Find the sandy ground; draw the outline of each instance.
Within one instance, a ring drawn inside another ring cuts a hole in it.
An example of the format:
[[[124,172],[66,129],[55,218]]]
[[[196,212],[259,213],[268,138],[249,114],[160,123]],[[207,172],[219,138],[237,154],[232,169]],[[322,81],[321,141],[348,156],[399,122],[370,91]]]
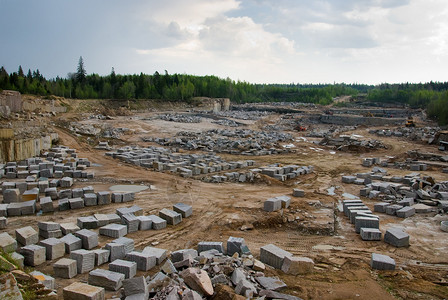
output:
[[[57,128],[61,144],[77,149],[80,157],[85,157],[98,166],[89,168],[95,172],[95,180],[87,182],[76,181],[74,188],[92,185],[96,191],[105,190],[115,184],[149,184],[152,188],[137,194],[134,204],[143,208],[144,214],[155,214],[164,207],[168,208],[179,201],[192,205],[194,210],[193,216],[184,220],[181,224],[158,231],[142,231],[126,235],[134,239],[136,248],[141,249],[150,244],[173,251],[193,247],[200,241],[226,241],[229,236],[243,237],[254,255],[259,257],[259,248],[265,244],[272,243],[297,255],[307,256],[314,259],[316,266],[312,274],[297,276],[286,275],[280,271],[271,269],[266,273],[278,276],[289,285],[285,292],[306,299],[448,299],[448,287],[435,282],[448,282],[448,235],[439,229],[440,221],[448,219],[448,215],[440,216],[435,214],[417,215],[405,220],[381,214],[380,228],[383,232],[392,225],[402,227],[411,235],[411,246],[407,248],[396,248],[382,242],[365,242],[355,233],[354,227],[337,208],[338,201],[344,198],[343,193],[359,195],[359,186],[341,184],[341,176],[371,170],[361,166],[361,158],[366,157],[380,157],[401,155],[412,148],[432,152],[438,151],[434,146],[422,145],[396,138],[381,138],[388,148],[368,153],[331,153],[331,149],[312,144],[311,140],[296,142],[296,153],[261,157],[250,157],[259,166],[275,163],[305,165],[313,165],[316,172],[282,183],[272,180],[244,184],[230,183],[206,183],[193,179],[185,179],[173,174],[155,172],[120,162],[104,155],[104,151],[96,150],[65,130]],[[185,130],[200,132],[214,128],[226,128],[206,120],[198,124],[188,124],[142,119],[153,114],[116,117],[112,120],[87,120],[82,122],[89,123],[99,122],[115,127],[126,127],[133,130],[133,134],[122,136],[119,145],[150,145],[141,141],[142,136],[168,137]],[[95,213],[114,213],[116,208],[124,206],[120,203],[32,217],[21,217],[9,218],[8,232],[13,235],[15,228],[31,225],[35,227],[37,219],[59,222],[76,222],[76,217],[91,215]],[[280,195],[290,195],[295,187],[305,189],[305,198],[292,198],[290,208],[280,212],[267,213],[262,210],[264,199]],[[372,271],[369,265],[372,252],[389,255],[397,261],[397,271],[391,272]],[[63,287],[74,281],[87,280],[87,275],[83,274],[71,280],[58,280],[60,296]],[[421,173],[432,176],[439,180],[447,180],[447,176],[438,169],[432,169]],[[245,121],[253,129],[279,116],[269,116],[266,122]],[[49,274],[53,274],[51,261],[36,268]],[[369,138],[380,139],[369,135],[366,127],[353,132]],[[409,174],[408,170],[389,169],[389,174],[400,175]],[[231,160],[248,159],[247,156],[223,156]],[[326,190],[334,186],[336,195],[330,196]],[[100,236],[100,246],[111,240]],[[375,201],[364,199],[365,203],[372,208]],[[113,297],[117,293],[107,292],[107,297]],[[156,268],[144,275],[156,273]],[[251,230],[241,231],[243,225]],[[305,133],[293,133],[298,137]]]

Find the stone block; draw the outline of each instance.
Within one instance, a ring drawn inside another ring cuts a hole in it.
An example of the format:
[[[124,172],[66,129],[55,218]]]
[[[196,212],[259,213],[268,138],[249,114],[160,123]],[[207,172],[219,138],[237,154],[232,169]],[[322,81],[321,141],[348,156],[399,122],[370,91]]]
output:
[[[230,236],[227,241],[227,255],[231,256],[235,253],[237,253],[241,256],[243,254],[250,254],[250,251],[245,242],[244,238],[232,237]]]
[[[135,197],[135,193],[133,192],[127,192],[122,194],[122,202],[127,202],[134,201]]]
[[[44,198],[40,198],[40,206],[43,213],[52,212],[54,211],[54,208],[52,199],[49,197],[42,197]]]
[[[6,232],[2,232],[1,234],[0,232],[0,249],[7,253],[12,252],[14,252],[17,248],[17,241]]]
[[[82,240],[74,235],[70,233],[59,239],[65,244],[65,252],[69,254],[73,251],[76,250],[81,249],[82,247]]]
[[[171,253],[171,261],[174,263],[179,262],[185,260],[189,258],[194,259],[197,257],[198,257],[198,251],[197,251],[193,249],[180,249],[182,250],[178,250]]]
[[[59,238],[62,236],[62,232],[59,228],[59,230],[54,230],[46,231],[39,228],[39,236],[43,237],[44,239],[51,238]]]
[[[39,221],[38,223],[38,227],[40,230],[47,231],[60,230],[60,224],[55,222],[47,222]]]
[[[148,299],[149,295],[148,294],[148,286],[146,280],[144,276],[139,276],[141,277],[136,277],[129,279],[125,279],[123,282],[124,293],[125,297],[128,297],[134,295],[140,296],[134,300],[141,299]]]
[[[110,192],[106,191],[102,191],[97,193],[98,203],[98,205],[103,205],[110,204],[111,202],[111,197]]]
[[[397,211],[404,207],[403,206],[395,204],[391,205],[390,205],[386,207],[386,214],[391,215],[396,215],[396,211]]]
[[[122,215],[122,224],[125,224],[127,227],[127,232],[129,232],[129,233],[138,231],[139,227],[139,223],[140,223],[139,219],[137,219],[137,217],[131,213],[126,214]]]
[[[355,177],[357,176],[342,176],[342,182],[345,183],[349,184],[354,183],[357,178]]]
[[[39,283],[43,284],[47,289],[54,290],[55,288],[55,280],[53,277],[43,273],[35,270],[35,271],[28,273],[32,276],[37,279]]]
[[[162,263],[167,257],[168,253],[168,251],[164,249],[147,246],[144,249],[142,252],[156,257],[156,264],[158,265]]]
[[[114,203],[119,203],[123,202],[123,194],[121,193],[115,192],[111,194],[111,201]]]
[[[121,259],[125,257],[126,255],[126,249],[125,245],[120,243],[116,243],[112,242],[113,243],[107,243],[105,246],[105,250],[106,248],[109,252],[110,250],[110,256],[109,258],[111,262],[117,259]]]
[[[413,216],[415,213],[415,208],[410,206],[406,206],[396,211],[397,218],[398,217],[403,218],[407,218]]]
[[[292,257],[292,253],[291,253],[280,248],[272,244],[268,244],[260,248],[260,261],[273,267],[277,269],[281,269],[283,262],[285,257]]]
[[[133,278],[136,274],[137,270],[137,266],[136,262],[118,259],[109,264],[109,270],[115,272],[121,273],[125,275],[125,279]]]
[[[29,266],[37,266],[45,262],[46,258],[46,248],[38,245],[32,244],[34,245],[31,245],[25,246],[21,248],[20,252],[24,257],[24,263]]]
[[[409,235],[403,231],[399,228],[391,228],[386,230],[386,232],[384,236],[384,241],[389,244],[396,247],[405,247],[409,246]]]
[[[72,233],[72,234],[80,230],[79,226],[78,226],[74,223],[61,223],[60,226],[61,229],[63,234],[66,235]]]
[[[370,264],[372,269],[381,270],[395,270],[395,266],[396,266],[395,260],[388,256],[375,253],[372,253]]]
[[[24,267],[24,256],[16,252],[12,252],[11,255],[11,257],[14,261],[18,267],[23,269]]]
[[[73,182],[73,178],[69,177],[64,177],[60,179],[60,184],[61,188],[68,188],[72,186],[74,181]]]
[[[2,216],[1,218],[0,216],[0,229],[5,229],[7,226],[7,218],[6,218]]]
[[[113,240],[112,242],[116,243],[120,243],[126,246],[125,247],[126,254],[134,250],[134,240],[129,238],[124,237],[120,237],[120,238]]]
[[[264,203],[264,208],[263,206],[264,211],[271,212],[280,210],[282,207],[282,202],[280,199],[276,198],[268,198]]]
[[[68,279],[75,277],[77,274],[77,269],[76,260],[66,258],[62,258],[53,264],[53,268],[55,276],[58,277]]]
[[[78,217],[77,220],[77,226],[83,229],[95,229],[99,227],[99,221],[93,216],[88,216],[86,217]]]
[[[136,263],[137,265],[137,269],[143,271],[147,271],[151,269],[156,266],[157,260],[157,256],[149,252],[141,252],[133,251],[127,254],[126,255],[126,260],[128,260]]]
[[[94,214],[94,216],[98,221],[98,226],[101,227],[102,227],[109,224],[109,219],[108,215],[104,214]]]
[[[287,196],[279,196],[275,198],[280,199],[281,203],[281,207],[284,208],[288,208],[290,205],[291,198]]]
[[[152,228],[152,219],[147,216],[138,216],[136,217],[139,221],[139,230],[148,230]]]
[[[30,226],[26,226],[15,231],[16,237],[17,242],[24,246],[33,244],[37,244],[39,240],[39,236],[37,231],[35,230]]]
[[[75,282],[70,285],[65,287],[63,290],[63,299],[66,300],[105,300],[105,290],[104,288],[91,285],[79,282]]]
[[[200,253],[204,251],[209,251],[207,250],[215,249],[219,251],[220,253],[224,253],[223,243],[221,242],[210,242],[204,241],[198,243],[198,251],[196,252]]]
[[[173,206],[173,211],[174,211],[181,214],[182,216],[182,218],[186,218],[192,215],[192,206],[182,203],[178,203]]]
[[[148,218],[150,218],[152,222],[152,228],[155,230],[160,230],[166,228],[167,224],[167,221],[155,215],[149,215]]]
[[[293,196],[296,197],[304,197],[305,195],[305,194],[304,190],[299,189],[295,188],[297,189],[293,189]]]
[[[282,264],[281,269],[284,273],[294,275],[300,275],[307,274],[312,272],[314,267],[314,261],[311,259],[307,257],[303,257],[285,256]]]
[[[115,272],[101,269],[96,269],[89,272],[88,283],[92,285],[103,287],[108,290],[116,291],[121,288],[124,278],[125,280],[125,275],[120,273]]]
[[[83,249],[78,249],[80,250],[75,250],[70,253],[70,258],[76,261],[77,271],[78,274],[86,273],[87,272],[94,269],[95,263],[95,255],[93,251],[91,251]]]
[[[98,205],[98,202],[97,195],[93,193],[87,193],[85,194],[84,195],[84,202],[85,206],[94,206]]]
[[[380,203],[375,203],[374,206],[374,212],[386,213],[384,212],[386,212],[386,208],[392,204],[386,202],[382,202]]]
[[[78,230],[80,231],[75,232],[75,236],[76,236],[82,240],[82,247],[85,249],[89,250],[94,248],[98,246],[98,234],[90,230],[84,229]]]
[[[8,204],[0,204],[0,216],[2,217],[6,217],[7,215],[7,210]]]
[[[15,216],[28,215],[35,214],[36,210],[36,203],[35,199],[30,201],[15,203],[10,203],[7,207],[7,215],[10,216]]]
[[[65,243],[59,239],[55,238],[49,238],[39,242],[39,245],[46,248],[46,258],[47,260],[51,260],[59,258],[64,256],[65,252]]]
[[[264,289],[269,290],[275,291],[286,288],[287,286],[284,282],[278,279],[279,278],[270,277],[258,276],[260,277],[255,277],[255,279]]]
[[[159,217],[165,220],[166,220],[167,224],[174,225],[175,225],[179,224],[182,220],[182,215],[179,213],[175,212],[175,211],[164,208],[159,213]]]
[[[82,188],[75,188],[77,189],[72,189],[72,197],[75,198],[82,198],[84,196],[84,192]]]
[[[109,224],[114,223],[121,224],[121,217],[119,215],[115,214],[107,214],[108,220],[109,220]]]
[[[127,233],[127,226],[119,224],[109,224],[102,227],[100,227],[99,232],[100,235],[109,236],[107,237],[117,238],[125,236]]]
[[[379,229],[379,219],[376,217],[357,216],[355,219],[355,229],[356,233],[360,233],[361,228],[370,228]]]
[[[84,200],[81,198],[71,198],[73,199],[69,199],[70,210],[71,209],[79,209],[84,207]]]
[[[70,206],[68,198],[66,198],[58,200],[58,210],[61,211],[69,210],[70,208]]]
[[[21,202],[22,198],[19,189],[13,188],[15,189],[9,189],[3,190],[3,203],[9,204],[10,203],[14,203]]]
[[[362,239],[362,240],[371,241],[380,241],[382,233],[381,232],[379,229],[371,228],[361,228],[360,231],[360,235]]]
[[[95,249],[97,250],[93,250],[93,251],[95,255],[95,266],[99,266],[104,264],[108,262],[110,257],[110,251],[106,249]]]

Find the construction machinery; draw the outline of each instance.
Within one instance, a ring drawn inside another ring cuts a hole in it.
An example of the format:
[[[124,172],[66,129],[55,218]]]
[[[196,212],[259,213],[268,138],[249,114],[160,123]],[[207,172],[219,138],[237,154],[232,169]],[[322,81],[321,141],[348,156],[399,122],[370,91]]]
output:
[[[416,125],[412,117],[410,117],[412,116],[408,117],[406,122],[405,127],[416,127]]]

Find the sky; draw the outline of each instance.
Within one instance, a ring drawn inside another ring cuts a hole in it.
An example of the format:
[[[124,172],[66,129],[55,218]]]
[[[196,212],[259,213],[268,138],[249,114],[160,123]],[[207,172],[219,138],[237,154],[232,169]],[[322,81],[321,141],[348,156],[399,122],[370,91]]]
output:
[[[122,0],[0,0],[0,64],[9,72],[17,71],[19,64],[25,71],[38,69],[46,78],[66,77],[69,72],[76,72],[79,56],[83,57],[87,74],[109,75],[113,66],[118,74],[132,74],[162,72],[198,75],[211,75],[254,83],[362,83],[369,84],[411,82],[448,81],[448,1],[444,0],[180,0]]]

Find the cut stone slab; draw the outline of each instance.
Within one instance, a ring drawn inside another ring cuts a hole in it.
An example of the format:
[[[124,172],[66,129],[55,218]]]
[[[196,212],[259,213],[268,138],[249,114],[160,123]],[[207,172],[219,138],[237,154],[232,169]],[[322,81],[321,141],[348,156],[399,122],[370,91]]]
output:
[[[20,190],[15,188],[13,189],[9,189],[3,190],[3,203],[7,204],[21,202],[22,198],[20,194]]]
[[[14,252],[17,248],[17,241],[7,233],[5,232],[1,233],[0,234],[0,249],[1,249],[5,252],[9,253],[10,252]]]
[[[95,263],[95,253],[92,251],[87,250],[83,249],[79,249],[79,250],[72,251],[70,254],[70,258],[76,261],[77,269],[77,273],[80,274],[88,272],[94,269]]]
[[[298,275],[307,274],[312,272],[314,267],[314,261],[311,259],[307,257],[303,257],[285,256],[283,262],[281,269],[284,273],[294,275]]]
[[[97,193],[98,203],[98,205],[103,205],[110,204],[111,202],[111,197],[110,192],[106,191],[102,191]]]
[[[30,226],[26,226],[15,231],[16,237],[17,242],[24,246],[33,244],[37,244],[39,240],[39,236],[37,231],[35,230]]]
[[[188,268],[183,271],[179,274],[184,280],[184,281],[190,288],[199,292],[206,296],[210,296],[213,295],[214,291],[210,278],[206,271],[196,268]]]
[[[250,251],[245,242],[244,238],[232,237],[230,236],[228,240],[227,241],[227,255],[231,256],[235,253],[237,253],[241,256],[243,254],[250,254]]]
[[[122,215],[122,224],[125,224],[127,227],[127,232],[131,233],[134,232],[138,231],[140,222],[135,215],[134,215],[130,213],[128,214],[126,214]]]
[[[152,256],[155,256],[156,258],[156,264],[158,265],[162,263],[167,257],[168,253],[168,250],[147,246],[147,248],[146,246],[142,252],[142,253],[146,253]]]
[[[152,222],[152,228],[155,230],[160,230],[166,228],[167,224],[167,221],[155,215],[149,215],[148,218],[150,218]]]
[[[399,228],[391,228],[386,230],[386,232],[384,236],[384,241],[387,243],[392,245],[396,247],[405,247],[409,246],[409,235]]]
[[[264,203],[264,208],[263,206],[264,211],[271,212],[277,211],[281,209],[282,207],[282,202],[280,199],[276,198],[268,198]]]
[[[398,217],[403,218],[407,218],[413,216],[415,213],[415,208],[410,206],[406,206],[396,211],[397,218]]]
[[[111,262],[115,261],[117,259],[121,259],[125,257],[126,255],[126,246],[123,244],[119,243],[115,243],[111,242],[113,243],[107,243],[105,246],[105,250],[106,248],[109,252],[110,250],[110,258],[109,258]]]
[[[89,250],[94,248],[98,246],[98,234],[90,230],[84,229],[83,229],[76,232],[75,231],[75,236],[76,236],[82,240],[82,247],[85,249]]]
[[[283,208],[288,208],[290,205],[291,198],[289,196],[283,195],[285,196],[279,196],[275,198],[280,199],[282,207]]]
[[[396,215],[396,211],[397,211],[403,208],[403,206],[395,204],[391,205],[390,205],[386,207],[386,214],[391,215]]]
[[[60,225],[59,223],[51,222],[38,222],[38,227],[40,230],[47,231],[60,230]]]
[[[146,280],[144,276],[139,276],[141,277],[136,277],[129,279],[125,279],[123,282],[124,293],[125,297],[128,297],[133,295],[137,295],[140,297],[137,299],[148,299],[149,295],[148,294],[148,286]]]
[[[7,217],[7,210],[8,204],[0,204],[0,216],[3,217]]]
[[[220,253],[224,253],[223,243],[221,242],[210,242],[204,241],[198,243],[198,251],[196,252],[200,253],[204,251],[209,251],[207,250],[215,249],[219,251]]]
[[[46,231],[39,228],[39,236],[43,237],[44,239],[51,238],[60,238],[62,235],[62,231],[60,229],[56,230],[54,230]]]
[[[109,260],[110,255],[110,251],[106,249],[95,249],[97,250],[93,250],[93,251],[95,255],[95,266],[99,266],[108,262]]]
[[[24,257],[24,263],[29,266],[33,266],[33,267],[41,264],[45,262],[46,258],[46,248],[38,245],[27,245],[29,246],[22,247],[20,251],[20,252]]]
[[[78,217],[77,220],[77,226],[83,229],[95,229],[99,227],[99,221],[93,216],[88,216],[86,217]]]
[[[58,210],[61,211],[69,210],[70,208],[70,206],[68,198],[65,198],[58,200]]]
[[[173,211],[174,211],[181,214],[183,219],[191,216],[192,214],[192,206],[182,203],[178,203],[173,206]]]
[[[293,255],[289,252],[282,249],[272,244],[268,244],[260,248],[260,261],[273,267],[277,269],[281,269],[283,264],[284,258],[287,257],[292,257]]]
[[[117,291],[122,285],[125,275],[123,274],[107,270],[100,269],[96,269],[89,272],[88,283],[92,285],[103,287],[108,290]]]
[[[141,252],[133,251],[127,254],[126,255],[126,259],[130,261],[135,262],[137,265],[137,269],[143,271],[147,271],[151,269],[156,266],[157,261],[157,257],[153,254],[146,252]]]
[[[84,200],[81,198],[71,198],[73,199],[69,199],[70,210],[71,209],[79,209],[84,207]]]
[[[80,230],[79,226],[78,226],[74,223],[61,223],[60,226],[61,230],[64,235],[71,234],[69,233],[74,234],[75,232]]]
[[[297,189],[293,189],[293,196],[296,197],[304,197],[305,195],[305,194],[304,190],[299,189],[295,188]]]
[[[388,256],[375,253],[372,253],[370,264],[372,269],[381,270],[395,270],[395,266],[396,266],[395,260]]]
[[[84,195],[84,202],[85,206],[94,206],[98,205],[98,202],[97,195],[93,193],[87,193],[85,194]]]
[[[127,233],[127,227],[126,225],[116,224],[109,224],[104,226],[99,229],[99,234],[102,235],[114,238],[117,238],[125,236]]]
[[[62,258],[53,264],[53,268],[55,276],[57,277],[69,279],[74,277],[77,275],[77,271],[76,260],[66,258]]]
[[[412,206],[415,210],[416,213],[428,213],[433,211],[434,209],[433,207],[420,203]]]
[[[371,228],[361,228],[360,231],[360,233],[362,240],[371,241],[380,241],[381,239],[382,234],[380,230],[379,229]]]
[[[255,279],[264,289],[276,291],[287,287],[287,286],[284,282],[277,278],[271,277],[267,277],[261,276],[259,277],[255,277]]]
[[[54,211],[54,208],[52,199],[49,197],[42,197],[44,198],[40,198],[40,206],[43,213],[52,212]]]
[[[107,216],[109,220],[109,224],[114,223],[121,224],[121,218],[118,214],[114,214],[115,213],[111,214],[107,214]]]
[[[139,230],[150,230],[152,227],[152,219],[147,216],[138,216],[136,217],[139,221]]]
[[[101,227],[102,227],[109,224],[109,217],[105,214],[94,214],[94,216],[98,221],[98,226]]]
[[[385,202],[381,202],[379,203],[375,203],[374,206],[374,212],[386,213],[386,208],[392,204]]]
[[[167,224],[174,225],[175,225],[179,224],[182,220],[182,215],[179,213],[175,212],[175,211],[164,208],[159,213],[159,217],[165,220],[166,220]]]
[[[59,239],[65,244],[65,252],[69,255],[72,251],[81,249],[82,247],[82,240],[74,235],[70,233]]]
[[[125,249],[126,253],[124,254],[127,254],[134,250],[134,240],[129,238],[124,237],[120,237],[120,238],[114,240],[111,242],[118,243],[125,245]]]
[[[65,243],[59,239],[55,238],[48,238],[50,239],[46,239],[39,242],[39,245],[45,247],[46,249],[46,259],[49,260],[53,260],[64,256],[65,252]]]
[[[91,285],[79,282],[75,282],[68,286],[63,289],[63,299],[66,300],[105,300],[105,290],[104,288]]]
[[[137,270],[137,265],[135,262],[118,259],[109,264],[109,270],[115,272],[121,273],[125,275],[125,279],[133,278],[136,274]]]
[[[374,217],[359,216],[355,217],[355,229],[356,233],[360,233],[361,228],[372,228],[379,229],[379,219],[375,217]]]

